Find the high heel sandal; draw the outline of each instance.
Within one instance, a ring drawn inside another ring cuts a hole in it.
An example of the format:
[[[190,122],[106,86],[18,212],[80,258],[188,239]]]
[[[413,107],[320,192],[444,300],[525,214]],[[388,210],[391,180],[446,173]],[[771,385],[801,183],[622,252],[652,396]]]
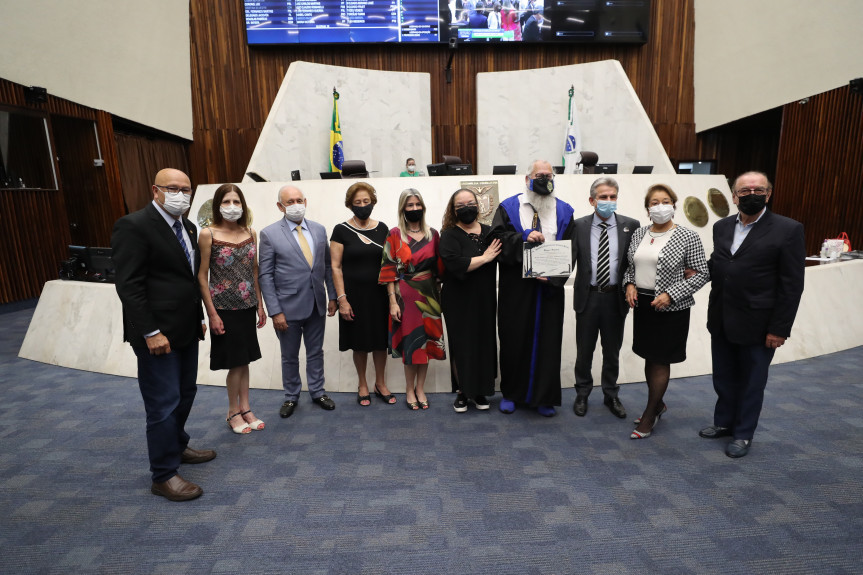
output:
[[[393,393],[385,395],[380,392],[375,385],[374,388],[374,395],[385,403],[388,404],[394,404],[397,402],[396,397]]]
[[[265,429],[265,423],[257,417],[254,421],[250,422],[245,422],[250,426],[252,430],[256,430],[257,431]],[[248,410],[241,413],[244,418],[246,414],[251,413],[251,410]]]
[[[406,404],[408,409],[411,410],[418,410],[419,408],[419,402],[417,401],[411,402],[406,399]]]
[[[236,427],[232,426],[231,421],[233,418],[243,415],[239,412],[238,412],[226,418],[226,422],[229,428],[236,434],[247,434],[251,432],[252,428],[248,423],[243,420],[243,424]]]
[[[357,398],[357,403],[362,407],[369,407],[371,404],[371,398],[369,394],[364,395],[360,395],[358,391]],[[367,402],[368,403],[363,403],[363,402]]]
[[[661,413],[654,418],[653,424],[650,431],[646,432],[640,432],[634,429],[630,436],[630,439],[644,439],[650,437],[652,433],[659,421],[661,417]]]
[[[658,413],[656,418],[659,419],[667,410],[667,405],[663,403],[663,406],[659,413]],[[640,416],[632,421],[637,425],[640,424],[640,423],[642,419]]]

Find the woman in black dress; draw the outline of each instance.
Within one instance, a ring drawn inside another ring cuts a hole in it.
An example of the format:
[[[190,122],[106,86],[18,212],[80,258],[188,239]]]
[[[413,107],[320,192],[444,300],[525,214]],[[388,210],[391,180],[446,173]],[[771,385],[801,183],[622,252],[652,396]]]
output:
[[[489,408],[487,397],[494,394],[497,370],[496,321],[496,258],[501,249],[501,240],[489,238],[490,227],[478,222],[478,201],[473,191],[461,188],[449,199],[443,220],[439,252],[446,270],[442,296],[442,309],[449,339],[454,392],[458,393],[452,407],[459,413],[466,412],[469,400],[481,411]]]
[[[375,189],[368,183],[358,182],[348,187],[345,204],[353,213],[353,217],[335,226],[330,239],[333,279],[336,290],[339,309],[339,351],[352,350],[358,377],[358,405],[369,406],[371,402],[366,378],[367,354],[371,351],[375,370],[374,394],[387,404],[396,404],[396,398],[387,388],[385,378],[388,327],[388,305],[386,288],[378,283],[382,250],[388,234],[388,227],[384,223],[371,219],[371,213],[377,201]]]

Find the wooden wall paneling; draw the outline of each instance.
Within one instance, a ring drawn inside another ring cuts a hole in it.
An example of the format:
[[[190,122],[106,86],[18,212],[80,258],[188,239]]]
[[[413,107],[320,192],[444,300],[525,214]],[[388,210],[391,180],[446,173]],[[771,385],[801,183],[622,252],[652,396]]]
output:
[[[57,279],[60,262],[68,257],[68,245],[70,241],[61,191],[52,190],[0,189],[0,216],[5,224],[0,227],[0,245],[4,245],[4,257],[0,259],[0,303],[7,303],[37,297],[46,281]]]
[[[96,114],[96,122],[97,132],[101,154],[104,164],[102,168],[107,188],[107,196],[105,200],[105,212],[106,216],[103,223],[108,224],[107,230],[112,230],[114,222],[127,213],[124,200],[118,153],[114,133],[113,120],[110,113],[99,110]]]
[[[842,230],[849,234],[853,247],[860,250],[863,245],[863,95],[851,93],[848,85],[840,88],[810,97],[806,104],[791,103],[784,106],[774,194],[771,200],[775,211],[801,221],[806,229],[807,251],[812,254],[820,250],[822,239],[836,237]]]
[[[694,15],[693,0],[653,1],[650,40],[645,46],[554,45],[462,46],[454,51],[452,84],[445,82],[444,68],[452,50],[447,46],[289,46],[249,48],[246,44],[241,4],[232,0],[191,0],[190,7],[194,141],[190,149],[192,180],[197,183],[240,180],[254,148],[255,140],[249,136],[260,132],[285,73],[292,62],[300,60],[317,63],[371,69],[430,73],[433,160],[451,152],[475,163],[476,153],[476,73],[567,65],[609,59],[620,60],[670,156],[693,156],[696,152],[693,121],[694,92],[692,86]]]

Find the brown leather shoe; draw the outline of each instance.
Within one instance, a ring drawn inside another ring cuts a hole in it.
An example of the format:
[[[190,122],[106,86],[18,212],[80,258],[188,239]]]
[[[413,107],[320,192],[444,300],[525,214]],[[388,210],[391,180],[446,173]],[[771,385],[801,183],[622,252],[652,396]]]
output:
[[[151,492],[156,495],[162,496],[171,501],[184,501],[194,499],[202,495],[203,491],[199,486],[184,479],[180,475],[176,475],[165,482],[157,483],[154,482],[151,487]]]
[[[197,464],[207,462],[215,458],[217,453],[213,450],[195,450],[187,447],[183,452],[181,456],[182,463],[187,464]]]

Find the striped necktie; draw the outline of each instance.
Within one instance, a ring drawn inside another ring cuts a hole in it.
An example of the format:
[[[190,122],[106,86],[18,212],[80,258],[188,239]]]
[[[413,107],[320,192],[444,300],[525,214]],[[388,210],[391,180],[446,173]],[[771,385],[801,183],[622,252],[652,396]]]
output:
[[[607,230],[608,226],[607,221],[599,223],[600,231],[596,277],[596,286],[601,289],[609,286],[610,276],[609,243]]]
[[[183,237],[183,227],[179,220],[174,222],[173,226],[176,236],[182,247],[187,260],[191,268],[192,266],[191,257]]]

